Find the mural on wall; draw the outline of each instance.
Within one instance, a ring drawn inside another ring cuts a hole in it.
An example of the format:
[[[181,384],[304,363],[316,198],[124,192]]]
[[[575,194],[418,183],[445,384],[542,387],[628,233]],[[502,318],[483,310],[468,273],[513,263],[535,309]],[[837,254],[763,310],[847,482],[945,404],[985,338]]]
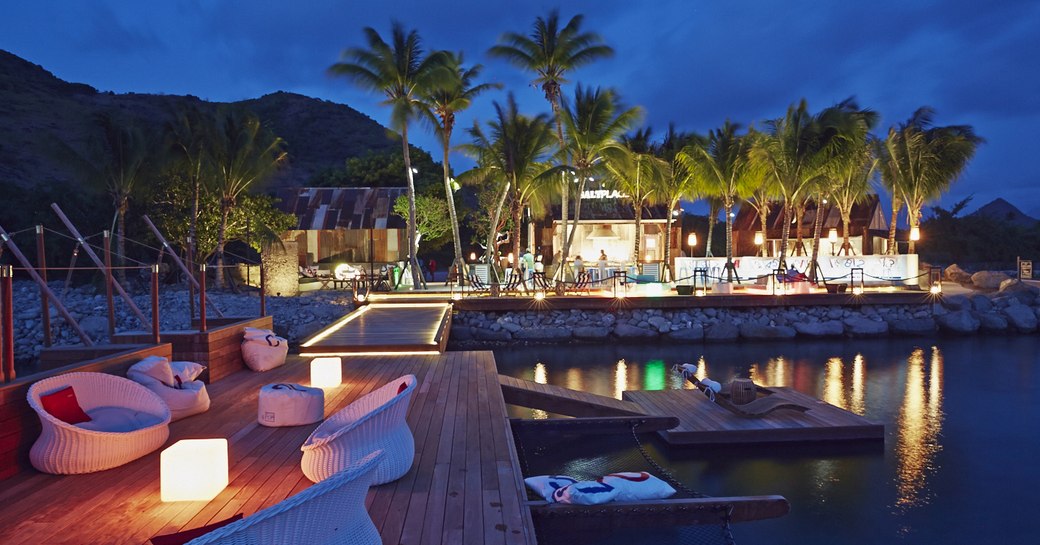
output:
[[[821,273],[826,280],[831,281],[848,280],[853,269],[862,269],[867,283],[886,283],[897,281],[910,285],[918,283],[918,256],[914,254],[906,255],[822,256],[818,258]],[[715,281],[724,277],[725,257],[717,258],[679,257],[675,259],[677,279],[691,278],[697,269],[706,269],[709,280]],[[752,280],[772,274],[777,268],[779,264],[777,257],[734,257],[734,263],[740,280]],[[811,259],[807,256],[792,256],[787,258],[788,268],[792,267],[801,272],[808,272]]]

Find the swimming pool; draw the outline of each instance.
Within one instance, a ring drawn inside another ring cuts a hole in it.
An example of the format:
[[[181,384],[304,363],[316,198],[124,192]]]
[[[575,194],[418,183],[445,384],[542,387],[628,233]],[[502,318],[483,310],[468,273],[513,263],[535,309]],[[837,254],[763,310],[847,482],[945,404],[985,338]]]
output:
[[[656,441],[649,447],[654,455],[692,488],[712,496],[782,494],[791,502],[791,513],[784,518],[735,525],[737,542],[790,544],[963,543],[999,538],[1017,543],[1035,542],[1040,532],[1034,491],[1040,489],[1040,437],[1040,336],[1013,336],[984,338],[890,339],[675,346],[607,344],[602,345],[510,347],[494,354],[501,374],[618,397],[625,390],[689,387],[670,370],[675,363],[699,363],[710,378],[723,381],[736,376],[752,377],[758,384],[790,387],[885,424],[885,444],[806,444],[794,446],[694,447],[675,448]],[[511,406],[512,416],[541,419],[547,414]],[[629,448],[618,437],[609,448]]]

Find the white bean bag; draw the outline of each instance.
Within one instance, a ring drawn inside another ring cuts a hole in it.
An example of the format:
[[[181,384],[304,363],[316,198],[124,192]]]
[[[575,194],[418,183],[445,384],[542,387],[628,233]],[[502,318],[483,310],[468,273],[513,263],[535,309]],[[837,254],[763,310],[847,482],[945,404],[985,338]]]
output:
[[[280,427],[304,425],[314,423],[322,420],[324,416],[324,391],[320,388],[305,387],[298,384],[291,384],[281,383],[264,385],[259,393],[258,404],[258,424],[270,427]]]
[[[172,422],[208,410],[210,406],[210,399],[204,383],[196,378],[205,370],[204,366],[194,362],[169,362],[165,357],[151,356],[131,366],[127,373],[128,378],[146,387],[160,397],[170,409]]]
[[[165,442],[169,434],[170,411],[164,402],[151,390],[130,380],[112,375],[88,372],[74,372],[43,379],[33,384],[27,394],[28,403],[36,411],[41,423],[41,434],[30,450],[30,461],[35,468],[45,473],[60,474],[76,474],[94,472],[120,466],[156,450]],[[82,411],[103,430],[87,429],[86,422],[71,424],[57,418],[44,409],[41,397],[61,390],[67,387],[72,387]]]
[[[288,350],[288,343],[286,339],[277,336],[270,330],[246,327],[241,347],[244,362],[251,370],[259,372],[266,371],[284,365]]]

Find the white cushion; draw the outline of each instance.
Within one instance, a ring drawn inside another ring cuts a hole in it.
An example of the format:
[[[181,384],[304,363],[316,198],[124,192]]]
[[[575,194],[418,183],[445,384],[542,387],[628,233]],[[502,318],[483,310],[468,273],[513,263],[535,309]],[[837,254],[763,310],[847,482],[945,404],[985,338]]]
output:
[[[161,423],[163,419],[156,415],[127,408],[106,406],[107,407],[99,407],[86,411],[92,420],[75,425],[83,429],[105,432],[118,432],[123,433],[137,430]]]
[[[195,362],[185,361],[175,361],[169,363],[172,373],[180,378],[183,383],[190,382],[196,380],[201,373],[206,369],[206,367]]]
[[[611,485],[619,492],[615,501],[637,501],[669,498],[677,491],[664,481],[646,472],[620,472],[607,475],[599,479],[603,483]]]
[[[298,384],[270,384],[262,387],[258,399],[258,423],[265,426],[274,427],[293,426],[316,423],[324,418],[324,391],[320,388],[305,387]]]
[[[563,504],[586,505],[594,505],[606,503],[616,499],[619,490],[608,484],[595,481],[579,481],[579,482],[568,485],[555,491],[552,497],[555,502]]]
[[[578,482],[577,479],[567,476],[559,475],[544,475],[526,478],[524,481],[528,487],[547,501],[553,501],[552,498],[554,492],[559,489],[574,483]]]
[[[130,373],[150,377],[168,386],[173,387],[175,383],[172,370],[168,358],[157,356],[149,356],[130,367],[128,371],[128,377],[134,380]]]
[[[244,362],[251,370],[259,372],[270,370],[284,364],[288,349],[288,343],[286,339],[276,336],[272,331],[246,327],[241,347]]]

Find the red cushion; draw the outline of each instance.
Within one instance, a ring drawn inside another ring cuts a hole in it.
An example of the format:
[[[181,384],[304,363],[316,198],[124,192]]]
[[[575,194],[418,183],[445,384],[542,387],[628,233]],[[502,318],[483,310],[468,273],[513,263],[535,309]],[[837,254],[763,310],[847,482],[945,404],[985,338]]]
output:
[[[243,514],[239,513],[229,518],[206,526],[184,531],[152,537],[149,542],[153,545],[182,545],[198,537],[243,518]]]
[[[72,386],[68,386],[55,392],[40,397],[41,404],[46,412],[58,419],[69,424],[75,424],[84,422],[88,422],[92,420],[82,409],[79,404]]]
[[[405,381],[399,386],[397,393],[398,395],[402,393],[407,389],[408,385]]]

